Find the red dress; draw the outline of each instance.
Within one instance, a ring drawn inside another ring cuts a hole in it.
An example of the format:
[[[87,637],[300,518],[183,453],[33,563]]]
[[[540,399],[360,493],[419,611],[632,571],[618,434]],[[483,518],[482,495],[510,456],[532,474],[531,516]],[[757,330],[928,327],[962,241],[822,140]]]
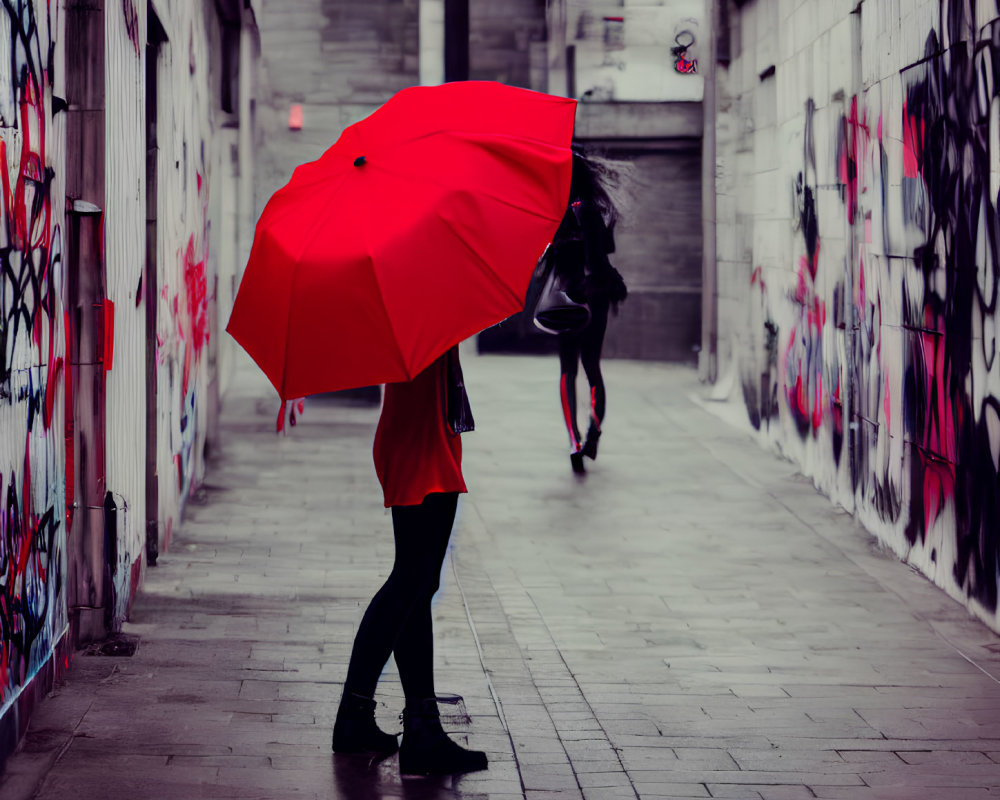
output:
[[[409,382],[386,384],[382,410],[375,435],[373,451],[376,472],[383,489],[385,507],[420,504],[428,494],[439,492],[467,492],[461,469],[461,436],[450,432],[445,421],[445,405],[446,357],[441,357]]]

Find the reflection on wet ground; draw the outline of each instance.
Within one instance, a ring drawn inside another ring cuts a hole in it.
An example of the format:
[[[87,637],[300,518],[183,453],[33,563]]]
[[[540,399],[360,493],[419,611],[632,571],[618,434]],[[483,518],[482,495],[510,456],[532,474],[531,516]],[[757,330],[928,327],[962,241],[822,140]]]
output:
[[[398,756],[378,757],[363,755],[332,755],[334,783],[338,796],[352,800],[384,800],[388,798],[403,798],[407,800],[450,800],[463,796],[454,789],[454,779],[450,776],[401,779],[398,768]]]

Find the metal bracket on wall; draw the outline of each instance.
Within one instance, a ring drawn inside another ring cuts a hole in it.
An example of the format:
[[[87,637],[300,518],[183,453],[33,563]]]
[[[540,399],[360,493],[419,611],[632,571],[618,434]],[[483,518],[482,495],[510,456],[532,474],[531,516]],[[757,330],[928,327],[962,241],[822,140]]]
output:
[[[77,214],[83,216],[90,216],[102,214],[102,209],[98,206],[88,201],[78,199],[73,201],[70,210],[71,213]]]

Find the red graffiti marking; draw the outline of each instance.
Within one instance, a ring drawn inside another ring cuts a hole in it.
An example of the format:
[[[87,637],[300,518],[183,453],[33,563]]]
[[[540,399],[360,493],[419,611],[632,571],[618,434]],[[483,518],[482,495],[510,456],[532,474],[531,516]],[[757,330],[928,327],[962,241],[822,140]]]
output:
[[[34,643],[44,634],[49,623],[49,594],[48,587],[50,566],[59,564],[55,535],[58,524],[55,520],[54,509],[50,508],[40,515],[32,511],[30,443],[26,443],[21,494],[19,499],[12,475],[3,498],[3,505],[0,511],[0,703],[6,699],[12,686],[15,690],[28,678]],[[0,475],[0,493],[4,482]]]
[[[820,300],[813,287],[812,266],[804,255],[800,260],[798,282],[794,298],[799,308],[799,318],[790,333],[784,361],[784,371],[786,378],[786,395],[790,409],[803,435],[811,428],[814,437],[821,428],[825,394],[824,389],[822,355],[823,330],[826,320],[826,304]],[[834,394],[839,396],[839,380]]]
[[[34,668],[52,652],[53,629],[52,610],[64,603],[63,581],[57,570],[62,562],[60,524],[55,507],[45,508],[41,497],[51,497],[63,481],[56,453],[34,447],[52,424],[59,388],[70,375],[63,348],[69,340],[68,325],[61,336],[57,327],[65,318],[53,274],[62,267],[60,223],[53,217],[51,201],[54,173],[47,151],[47,123],[57,112],[52,101],[52,77],[48,68],[53,42],[42,40],[39,33],[53,28],[38,24],[36,9],[57,4],[5,0],[1,18],[8,47],[10,81],[4,89],[17,114],[3,124],[20,135],[0,142],[0,223],[5,231],[0,249],[0,270],[9,289],[0,307],[0,330],[5,346],[0,347],[0,403],[27,407],[27,430],[23,466],[0,478],[0,704],[22,688]],[[30,350],[29,393],[12,390],[12,354]],[[32,487],[32,471],[41,477],[41,486]],[[71,450],[66,473],[72,478]],[[72,414],[67,412],[65,425],[72,426]],[[72,503],[71,481],[65,493]],[[5,428],[0,437],[13,433]]]
[[[104,330],[103,349],[104,371],[107,372],[113,368],[114,352],[115,310],[114,302],[106,298],[103,302],[103,318]]]
[[[187,312],[190,323],[191,335],[191,342],[196,354],[200,355],[202,349],[209,339],[209,327],[207,303],[207,287],[204,258],[195,262],[195,244],[193,234],[189,239],[185,255],[184,268],[187,308]]]
[[[189,239],[184,258],[185,312],[184,318],[178,313],[177,320],[179,333],[185,344],[182,384],[182,396],[187,396],[192,366],[196,365],[209,338],[209,325],[207,301],[207,284],[205,272],[205,259],[196,260],[194,234]],[[175,298],[175,313],[177,309],[177,298]]]
[[[925,120],[909,115],[905,101],[903,107],[903,158],[904,176],[908,178],[917,178],[920,174],[920,164],[922,157],[925,132]]]
[[[857,96],[851,99],[850,113],[844,119],[844,126],[841,139],[838,144],[838,176],[844,191],[849,225],[854,224],[859,200],[859,186],[865,185],[861,173],[870,137],[870,131],[864,113],[859,117]]]
[[[138,13],[132,0],[123,0],[123,12],[126,30],[135,52],[138,57],[141,53],[140,28]]]
[[[798,214],[797,227],[802,235],[806,252],[799,257],[796,285],[791,300],[795,303],[797,316],[790,330],[782,364],[785,396],[791,416],[801,437],[805,437],[811,432],[815,439],[822,428],[825,410],[831,413],[835,458],[839,458],[843,427],[840,371],[836,356],[824,358],[824,339],[827,334],[827,310],[817,285],[821,247],[816,206],[816,169],[812,127],[814,105],[810,102],[807,106],[806,123],[803,141],[804,168],[798,174],[794,187]]]

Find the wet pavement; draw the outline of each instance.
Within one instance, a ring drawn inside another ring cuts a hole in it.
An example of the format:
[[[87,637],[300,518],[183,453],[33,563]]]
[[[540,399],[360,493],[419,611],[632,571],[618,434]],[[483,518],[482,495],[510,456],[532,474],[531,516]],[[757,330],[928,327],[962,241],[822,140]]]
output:
[[[391,563],[391,529],[370,460],[377,407],[316,399],[286,436],[274,435],[275,395],[252,365],[242,365],[223,412],[222,447],[159,565],[150,571],[125,633],[139,644],[133,656],[78,654],[65,684],[43,704],[0,786],[2,800],[120,798],[472,798],[541,800],[722,797],[761,800],[904,798],[959,800],[1000,795],[1000,639],[929,583],[888,554],[786,462],[757,447],[738,409],[708,403],[693,371],[680,366],[608,361],[609,411],[598,459],[582,479],[572,475],[560,420],[556,359],[468,355],[463,362],[479,430],[464,437],[467,484],[435,611],[438,694],[462,697],[444,705],[446,728],[491,756],[490,770],[458,778],[400,781],[395,756],[380,762],[330,754],[330,733],[356,623]],[[397,731],[402,692],[391,664],[376,696],[382,727]]]

